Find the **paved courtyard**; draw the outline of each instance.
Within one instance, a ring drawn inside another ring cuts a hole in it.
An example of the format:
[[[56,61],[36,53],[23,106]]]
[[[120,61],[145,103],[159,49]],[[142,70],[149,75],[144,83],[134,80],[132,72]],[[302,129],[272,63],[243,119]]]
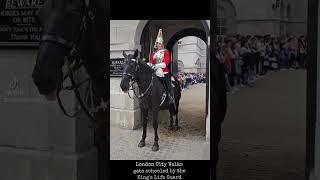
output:
[[[161,121],[159,124],[159,143],[160,149],[157,153],[151,150],[153,143],[154,135],[152,126],[152,122],[148,121],[148,127],[146,145],[144,148],[138,148],[138,144],[141,138],[142,132],[142,128],[135,130],[126,130],[115,127],[111,127],[110,156],[111,160],[186,160],[210,160],[210,144],[205,139],[205,84],[197,84],[190,87],[191,89],[183,90],[179,109],[179,124],[181,128],[177,131],[168,131],[168,125],[169,121]],[[164,113],[168,113],[165,111],[160,111],[159,116]]]
[[[306,70],[291,70],[287,71],[274,72],[258,79],[254,88],[244,88],[235,94],[228,96],[229,108],[223,125],[221,142],[220,147],[219,176],[218,180],[300,180],[304,179],[305,154],[305,135],[306,113]]]

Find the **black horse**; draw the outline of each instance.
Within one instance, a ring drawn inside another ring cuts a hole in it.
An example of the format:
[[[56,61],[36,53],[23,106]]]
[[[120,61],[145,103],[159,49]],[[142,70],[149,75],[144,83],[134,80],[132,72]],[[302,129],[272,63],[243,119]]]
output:
[[[128,55],[123,51],[123,56],[125,57],[124,72],[122,78],[120,86],[123,92],[128,92],[133,83],[136,82],[138,86],[140,95],[136,95],[139,100],[140,106],[142,112],[143,130],[142,138],[138,146],[139,147],[144,147],[145,143],[147,127],[148,115],[149,111],[152,115],[154,132],[155,133],[154,142],[152,149],[154,151],[158,151],[159,147],[158,140],[159,140],[157,131],[158,127],[158,114],[161,109],[169,109],[170,115],[170,123],[169,128],[173,130],[173,116],[176,115],[175,129],[179,129],[178,122],[178,112],[179,102],[181,95],[181,90],[179,82],[176,78],[174,82],[173,80],[174,87],[175,107],[174,104],[169,105],[168,98],[164,99],[162,97],[165,91],[160,79],[156,76],[153,69],[146,63],[138,58],[138,50],[136,50],[134,55],[130,54]]]
[[[90,78],[90,84],[94,97],[94,104],[97,105],[102,99],[107,102],[108,98],[108,82],[107,75],[108,65],[106,59],[107,55],[106,53],[108,28],[106,23],[107,11],[107,2],[104,0],[46,0],[38,15],[42,29],[42,37],[39,46],[37,58],[35,66],[32,75],[34,82],[38,88],[40,94],[45,95],[48,100],[56,100],[56,93],[62,90],[62,86],[64,79],[62,68],[64,64],[68,63],[66,60],[67,58],[71,64],[77,62],[79,67],[84,66]],[[99,179],[107,179],[108,143],[109,137],[107,137],[108,124],[106,120],[108,116],[106,109],[97,109],[92,115],[95,121],[94,138],[94,142],[98,152],[98,174]],[[85,100],[78,97],[78,101],[83,101],[87,103]],[[80,83],[76,82],[77,86]],[[75,92],[78,89],[74,88]]]

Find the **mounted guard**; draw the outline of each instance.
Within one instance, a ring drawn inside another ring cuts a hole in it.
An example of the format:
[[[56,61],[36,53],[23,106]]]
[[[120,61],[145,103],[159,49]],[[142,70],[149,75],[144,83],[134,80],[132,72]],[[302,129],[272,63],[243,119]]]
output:
[[[170,52],[166,49],[164,47],[163,42],[163,38],[162,29],[159,29],[157,37],[155,43],[154,48],[155,50],[151,55],[150,63],[147,64],[152,67],[155,71],[157,76],[160,78],[162,83],[166,90],[165,94],[164,94],[162,99],[164,100],[168,94],[169,100],[169,104],[174,104],[175,108],[176,107],[174,97],[173,88],[171,82],[171,75],[169,65],[170,67],[171,59]]]
[[[134,54],[127,55],[124,51],[123,55],[125,59],[123,76],[121,81],[120,86],[123,92],[128,93],[129,97],[130,97],[128,90],[133,90],[134,94],[139,101],[139,105],[141,109],[142,115],[143,132],[141,140],[137,146],[141,148],[147,144],[145,142],[147,130],[148,117],[150,112],[153,122],[153,126],[155,135],[154,138],[154,143],[152,147],[153,151],[159,151],[158,136],[158,115],[160,110],[168,109],[170,114],[170,119],[169,130],[179,130],[178,119],[178,113],[179,101],[181,97],[181,90],[180,85],[178,81],[174,81],[174,87],[173,92],[176,98],[174,103],[169,104],[169,102],[167,98],[164,99],[161,95],[166,94],[166,90],[162,83],[160,78],[157,78],[155,74],[162,75],[164,79],[166,73],[163,72],[163,69],[168,65],[164,62],[155,64],[147,63],[138,57],[138,50],[136,50]],[[136,92],[136,88],[132,85],[136,83],[137,84],[138,92]],[[175,116],[175,124],[173,127],[173,116]],[[167,56],[165,52],[163,55]]]

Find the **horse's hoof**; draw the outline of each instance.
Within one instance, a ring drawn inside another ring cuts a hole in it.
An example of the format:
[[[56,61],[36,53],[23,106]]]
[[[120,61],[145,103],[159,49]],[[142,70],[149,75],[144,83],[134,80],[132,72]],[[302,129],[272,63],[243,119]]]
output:
[[[159,145],[158,144],[154,144],[152,148],[152,152],[153,151],[155,152],[159,150]]]
[[[139,148],[141,148],[145,146],[145,141],[140,141],[138,145]]]
[[[174,129],[176,131],[182,128],[179,126],[175,126]]]
[[[172,131],[173,130],[174,130],[173,126],[169,126],[168,130]]]

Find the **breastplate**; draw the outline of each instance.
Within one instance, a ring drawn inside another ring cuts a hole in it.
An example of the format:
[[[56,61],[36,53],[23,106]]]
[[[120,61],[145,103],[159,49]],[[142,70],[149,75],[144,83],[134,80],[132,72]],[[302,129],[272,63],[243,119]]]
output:
[[[155,62],[156,64],[161,63],[164,61],[164,50],[158,50],[154,55]]]

